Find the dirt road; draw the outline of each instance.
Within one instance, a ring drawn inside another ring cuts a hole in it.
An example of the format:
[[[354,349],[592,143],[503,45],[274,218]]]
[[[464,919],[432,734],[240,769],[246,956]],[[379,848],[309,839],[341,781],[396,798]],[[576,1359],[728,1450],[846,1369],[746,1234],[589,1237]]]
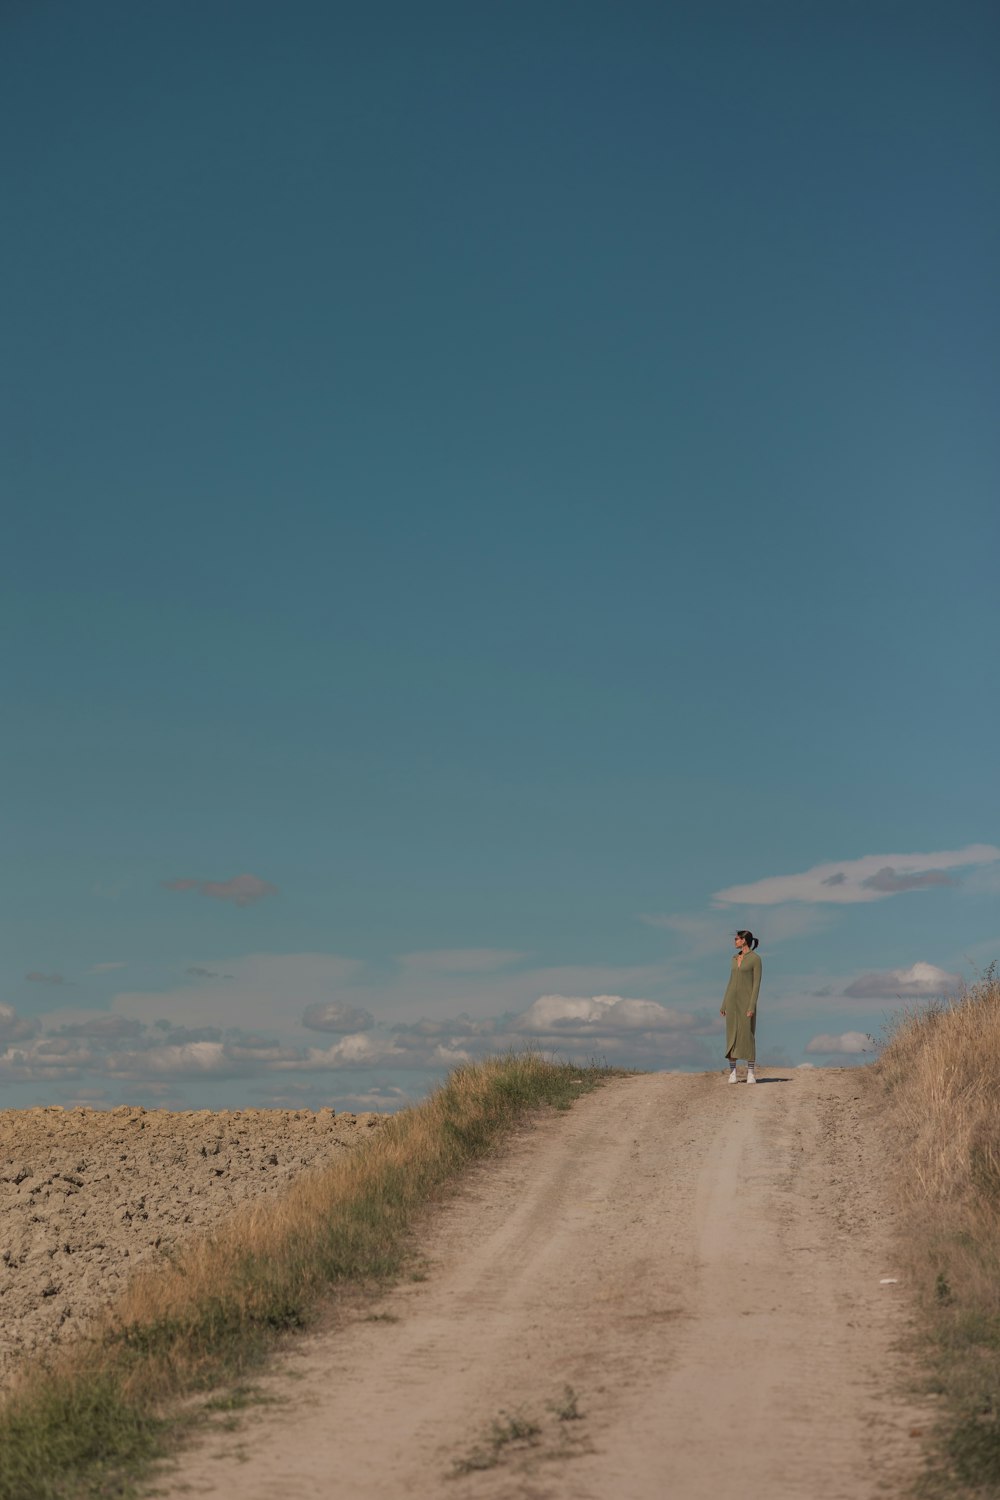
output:
[[[449,1205],[433,1210],[424,1235],[428,1274],[345,1316],[338,1327],[305,1341],[263,1385],[279,1404],[247,1410],[238,1431],[216,1431],[158,1480],[157,1494],[231,1500],[428,1500],[439,1495],[461,1500],[765,1500],[864,1500],[898,1494],[919,1461],[920,1442],[910,1433],[927,1419],[895,1396],[909,1307],[893,1261],[891,1218],[881,1191],[885,1163],[876,1114],[855,1071],[815,1070],[773,1074],[755,1087],[729,1086],[722,1075],[653,1075],[615,1081],[560,1114],[523,1129],[501,1159],[477,1168]]]

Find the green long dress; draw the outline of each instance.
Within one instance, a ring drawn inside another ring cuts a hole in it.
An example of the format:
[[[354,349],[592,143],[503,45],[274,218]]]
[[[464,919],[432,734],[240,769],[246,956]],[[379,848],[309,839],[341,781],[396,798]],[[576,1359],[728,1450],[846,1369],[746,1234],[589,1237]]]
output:
[[[747,951],[740,966],[735,955],[732,960],[730,976],[723,1003],[726,1020],[726,1057],[733,1061],[741,1058],[755,1063],[755,1032],[757,1005],[763,964],[756,952]]]

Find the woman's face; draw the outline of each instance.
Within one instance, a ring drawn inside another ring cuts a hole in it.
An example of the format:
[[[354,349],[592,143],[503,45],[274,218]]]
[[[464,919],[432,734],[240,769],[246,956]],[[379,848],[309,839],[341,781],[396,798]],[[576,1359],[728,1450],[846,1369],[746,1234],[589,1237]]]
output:
[[[737,954],[741,954],[746,951],[747,947],[746,941],[738,934],[734,937],[735,950]]]

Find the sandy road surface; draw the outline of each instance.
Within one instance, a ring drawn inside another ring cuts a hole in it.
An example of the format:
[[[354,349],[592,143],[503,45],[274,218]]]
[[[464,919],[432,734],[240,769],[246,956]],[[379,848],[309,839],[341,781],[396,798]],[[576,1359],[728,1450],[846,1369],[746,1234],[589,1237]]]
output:
[[[157,1493],[231,1500],[393,1500],[397,1497],[552,1500],[775,1500],[859,1500],[896,1495],[919,1461],[919,1442],[909,1434],[922,1415],[892,1395],[901,1374],[897,1344],[908,1319],[905,1287],[879,1284],[893,1275],[892,1226],[880,1192],[884,1161],[875,1114],[856,1072],[817,1070],[731,1088],[721,1075],[654,1075],[615,1081],[560,1114],[522,1130],[503,1157],[474,1171],[452,1203],[433,1212],[424,1237],[429,1275],[349,1313],[334,1329],[305,1341],[264,1384],[279,1404],[247,1411],[239,1431],[214,1433],[158,1479]],[[514,1414],[539,1426],[531,1439],[490,1446],[490,1425]],[[494,1466],[456,1474],[456,1461],[492,1459]]]

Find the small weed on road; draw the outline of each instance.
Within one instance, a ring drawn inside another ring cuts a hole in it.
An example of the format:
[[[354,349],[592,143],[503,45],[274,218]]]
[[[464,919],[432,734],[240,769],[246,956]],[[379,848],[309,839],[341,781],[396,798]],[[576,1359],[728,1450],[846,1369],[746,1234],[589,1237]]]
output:
[[[578,1397],[572,1386],[566,1384],[561,1400],[550,1404],[550,1408],[561,1422],[582,1420],[584,1415],[578,1408]]]
[[[512,1414],[504,1411],[493,1421],[487,1434],[466,1456],[453,1462],[452,1478],[494,1468],[509,1457],[519,1453],[533,1460],[565,1460],[590,1450],[588,1440],[578,1433],[572,1437],[564,1424],[581,1422],[586,1414],[579,1410],[579,1397],[567,1383],[560,1398],[545,1404],[560,1426],[546,1434],[544,1424],[520,1410]]]
[[[454,1474],[459,1475],[494,1468],[500,1461],[502,1456],[512,1445],[527,1447],[534,1443],[541,1431],[540,1425],[520,1412],[513,1414],[502,1412],[499,1418],[492,1422],[489,1434],[485,1441],[478,1445],[464,1458],[454,1461]]]

